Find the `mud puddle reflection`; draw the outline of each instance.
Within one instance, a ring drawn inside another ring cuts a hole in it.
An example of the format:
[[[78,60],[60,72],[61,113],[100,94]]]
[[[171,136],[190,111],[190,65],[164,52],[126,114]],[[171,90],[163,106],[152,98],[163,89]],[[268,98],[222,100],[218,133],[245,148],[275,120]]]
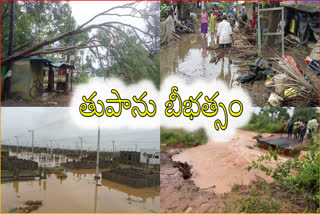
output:
[[[212,79],[219,79],[224,81],[230,87],[238,87],[241,85],[235,80],[240,76],[237,73],[238,67],[236,64],[235,60],[233,60],[233,64],[229,64],[226,51],[225,56],[225,60],[219,60],[217,64],[213,63],[210,63],[211,55],[207,48],[208,48],[209,44],[213,45],[213,41],[215,40],[215,36],[212,41],[210,34],[208,34],[206,38],[202,38],[200,34],[185,34],[181,36],[181,40],[175,42],[171,44],[161,48],[160,73],[161,81],[163,81],[166,76],[175,74],[182,77],[189,83],[197,79],[203,79],[207,80]]]
[[[99,181],[97,186],[94,178],[95,170],[73,170],[67,172],[67,179],[57,179],[54,174],[48,175],[47,180],[41,180],[21,181],[9,182],[1,184],[1,192],[2,196],[1,205],[1,211],[8,213],[12,208],[22,207],[27,200],[43,200],[43,205],[38,209],[33,212],[44,213],[48,212],[55,213],[64,212],[79,213],[84,212],[88,213],[93,212],[102,212],[106,213],[111,212],[159,212],[160,208],[160,203],[159,188],[149,188],[137,189],[133,188],[103,179]]]

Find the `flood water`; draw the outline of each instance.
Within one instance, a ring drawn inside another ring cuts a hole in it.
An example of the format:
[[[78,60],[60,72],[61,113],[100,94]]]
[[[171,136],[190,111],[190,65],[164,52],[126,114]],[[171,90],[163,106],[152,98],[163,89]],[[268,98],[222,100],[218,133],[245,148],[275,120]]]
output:
[[[38,180],[20,181],[1,183],[1,211],[8,213],[12,208],[24,207],[24,203],[29,200],[42,200],[43,204],[38,210],[32,211],[39,213],[57,213],[62,212],[79,213],[83,212],[90,213],[101,212],[99,213],[120,212],[160,212],[160,204],[159,187],[146,188],[138,189],[103,179],[98,180],[98,186],[94,178],[95,174],[95,169],[89,170],[69,170],[65,173],[69,176],[65,179],[58,179],[55,174],[48,175],[47,179]],[[53,159],[44,162],[40,161],[42,166],[58,166],[65,158]],[[27,156],[25,154],[18,156]],[[37,160],[37,155],[34,159]]]
[[[233,64],[229,64],[228,55],[227,51],[225,51],[225,57],[224,62],[221,58],[217,63],[210,63],[212,51],[207,51],[208,45],[213,46],[215,41],[215,37],[211,38],[209,34],[203,39],[200,33],[194,33],[192,34],[185,34],[181,36],[181,40],[176,41],[171,44],[161,47],[160,73],[161,81],[163,81],[166,76],[175,74],[185,79],[187,83],[191,83],[197,79],[219,79],[225,82],[230,87],[238,87],[240,84],[235,80],[240,76],[237,72],[238,68],[234,59]]]
[[[186,162],[192,166],[192,172],[193,174],[191,178],[200,189],[205,189],[215,185],[215,188],[209,189],[219,193],[230,192],[234,184],[248,185],[250,181],[257,179],[256,175],[263,178],[268,182],[272,182],[272,179],[259,171],[252,171],[248,172],[247,168],[252,162],[257,160],[259,156],[268,153],[268,151],[253,146],[256,140],[252,138],[258,134],[250,131],[237,130],[237,132],[231,141],[223,143],[214,142],[210,142],[207,144],[184,150],[182,153],[173,156],[173,160],[177,161]],[[283,162],[288,158],[281,156],[277,160]],[[271,162],[268,166],[275,166],[276,162]],[[270,134],[264,134],[261,136],[265,137],[270,136]]]

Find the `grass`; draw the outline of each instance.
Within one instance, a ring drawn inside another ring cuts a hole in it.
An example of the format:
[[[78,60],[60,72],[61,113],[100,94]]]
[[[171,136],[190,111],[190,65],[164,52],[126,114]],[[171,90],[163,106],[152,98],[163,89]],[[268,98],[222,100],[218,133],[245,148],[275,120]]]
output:
[[[68,177],[67,176],[63,171],[64,171],[64,168],[58,167],[54,167],[56,168],[48,168],[47,170],[48,174],[52,174],[52,173],[56,175],[56,177],[60,179],[64,179]]]
[[[89,76],[85,75],[84,75],[80,77],[80,83],[88,83],[90,78]]]
[[[259,124],[255,123],[255,124],[250,123],[241,128],[244,130],[246,130],[253,131],[259,133],[279,133],[281,128],[281,127],[280,123],[263,123]],[[284,131],[286,134],[287,130],[287,128],[286,126]]]
[[[161,132],[160,136],[161,144],[162,145],[166,147],[192,147],[200,145],[205,144],[208,142],[208,138],[204,130],[202,129],[193,132],[189,132],[182,129],[172,130],[161,128]]]
[[[232,186],[232,191],[223,195],[219,203],[219,207],[221,212],[226,213],[243,213],[275,213],[284,212],[286,213],[301,212],[305,211],[306,206],[305,201],[301,195],[287,191],[274,183],[268,183],[260,178],[257,182],[253,182],[249,185],[242,185],[236,184]]]

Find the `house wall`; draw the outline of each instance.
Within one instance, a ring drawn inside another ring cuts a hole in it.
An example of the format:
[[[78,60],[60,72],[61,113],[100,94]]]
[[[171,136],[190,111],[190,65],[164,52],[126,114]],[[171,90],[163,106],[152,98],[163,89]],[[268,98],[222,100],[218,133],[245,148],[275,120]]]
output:
[[[12,66],[12,72],[11,85],[10,92],[12,97],[22,97],[22,98],[31,96],[30,95],[30,91],[31,75],[31,63],[28,61],[15,61]]]
[[[13,97],[19,97],[23,98],[26,97],[30,97],[30,90],[32,86],[36,85],[35,81],[37,80],[43,84],[43,64],[38,62],[22,61],[15,61],[12,66],[12,68],[11,89],[10,89],[12,98]]]

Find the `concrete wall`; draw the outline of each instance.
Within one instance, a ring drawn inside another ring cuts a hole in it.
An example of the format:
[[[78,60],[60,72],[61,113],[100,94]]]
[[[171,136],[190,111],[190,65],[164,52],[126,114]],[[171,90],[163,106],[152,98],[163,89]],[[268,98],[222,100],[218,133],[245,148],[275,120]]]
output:
[[[120,162],[123,163],[128,163],[130,162],[135,163],[139,163],[140,161],[140,152],[124,151],[120,151]]]
[[[130,169],[112,169],[108,171],[102,173],[102,178],[105,179],[111,180],[111,181],[119,183],[133,187],[138,188],[151,187],[160,185],[160,174],[156,173],[152,174],[148,174],[144,171],[142,170]]]
[[[34,161],[29,160],[15,159],[1,158],[1,170],[6,170],[13,171],[17,169],[22,170],[34,170],[38,169],[38,163]]]

